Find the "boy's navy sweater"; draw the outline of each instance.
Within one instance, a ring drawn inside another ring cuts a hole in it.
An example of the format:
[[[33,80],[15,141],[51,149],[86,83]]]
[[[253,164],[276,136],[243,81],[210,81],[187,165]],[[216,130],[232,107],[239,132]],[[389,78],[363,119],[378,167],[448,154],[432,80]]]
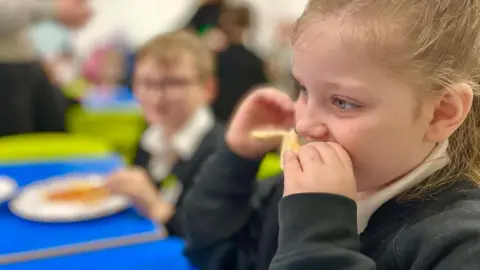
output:
[[[399,203],[393,198],[374,213],[365,232],[357,236],[356,203],[344,197],[326,194],[300,194],[281,199],[283,191],[282,177],[258,183],[254,178],[260,163],[239,158],[224,146],[212,156],[204,166],[194,189],[189,192],[184,202],[185,230],[187,241],[186,255],[194,265],[201,269],[216,270],[272,269],[276,270],[333,269],[412,269],[416,270],[439,269],[451,270],[480,269],[480,191],[472,182],[460,181],[428,200]]]
[[[224,129],[223,125],[216,123],[207,135],[202,140],[198,149],[190,160],[178,160],[173,167],[172,173],[182,182],[183,189],[175,207],[176,208],[176,212],[170,221],[165,225],[170,235],[183,237],[182,223],[183,209],[183,204],[184,198],[188,191],[194,186],[195,182],[194,180],[200,170],[200,169],[209,156],[214,153],[218,145],[218,141],[221,141],[224,135]],[[139,143],[133,164],[148,169],[151,156],[148,152],[141,148]],[[150,173],[149,173],[153,183],[155,184],[157,188],[160,188],[160,183],[154,180]]]

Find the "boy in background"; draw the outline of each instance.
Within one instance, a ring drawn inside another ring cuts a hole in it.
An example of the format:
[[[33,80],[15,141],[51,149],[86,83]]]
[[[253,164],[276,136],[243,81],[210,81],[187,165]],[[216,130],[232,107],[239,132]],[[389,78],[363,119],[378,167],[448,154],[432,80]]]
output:
[[[194,184],[193,180],[202,164],[215,149],[217,142],[224,136],[223,127],[215,122],[215,118],[209,107],[216,95],[215,74],[215,63],[212,55],[207,46],[191,32],[180,31],[155,37],[139,50],[137,55],[134,74],[133,90],[144,112],[148,127],[143,134],[139,144],[134,163],[137,167],[123,169],[111,175],[108,180],[108,186],[113,192],[129,196],[140,213],[166,227],[170,235],[182,236],[181,223],[183,196]]]

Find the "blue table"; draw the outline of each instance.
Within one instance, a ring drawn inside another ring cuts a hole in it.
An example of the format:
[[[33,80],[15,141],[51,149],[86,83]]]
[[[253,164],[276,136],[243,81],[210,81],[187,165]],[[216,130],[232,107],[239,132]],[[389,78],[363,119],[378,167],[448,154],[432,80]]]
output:
[[[23,252],[66,245],[75,244],[148,232],[154,232],[155,226],[149,221],[141,217],[131,208],[118,214],[100,219],[75,223],[40,223],[23,220],[15,216],[9,211],[6,203],[0,205],[0,256],[19,252]],[[150,269],[141,267],[134,267],[135,263],[151,264],[158,267],[158,263],[172,265],[167,269],[188,269],[186,261],[181,255],[183,243],[177,239],[168,239],[151,243],[137,245],[57,258],[10,265],[8,269],[53,269],[61,265],[68,265],[68,269],[76,269],[78,265],[88,266],[89,270],[95,269],[95,262],[100,259],[113,264],[103,264],[103,268],[113,266],[114,261],[118,261],[118,269]],[[62,175],[70,173],[95,173],[106,174],[124,165],[119,157],[114,156],[107,158],[95,158],[75,159],[62,161],[21,164],[0,164],[0,175],[6,175],[15,179],[20,187],[24,186],[36,180],[42,179],[57,175]],[[120,263],[130,258],[131,262]]]
[[[154,270],[162,269],[175,270],[190,270],[192,269],[184,258],[180,256],[183,245],[183,241],[173,238],[162,240],[162,241],[100,251],[69,256],[64,256],[50,259],[46,259],[6,265],[0,265],[0,269],[5,270],[37,270],[44,269],[53,270],[57,269],[80,270],[105,270],[109,269],[122,270]]]

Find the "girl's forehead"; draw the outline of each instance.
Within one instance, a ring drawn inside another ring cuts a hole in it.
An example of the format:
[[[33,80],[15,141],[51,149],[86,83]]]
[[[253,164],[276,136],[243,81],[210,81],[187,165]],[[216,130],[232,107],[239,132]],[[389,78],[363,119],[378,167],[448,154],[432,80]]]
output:
[[[340,56],[353,53],[355,51],[360,51],[356,48],[354,43],[348,41],[346,37],[349,33],[345,29],[336,22],[314,22],[299,29],[294,39],[293,46],[294,57],[301,59],[304,57],[319,60],[318,58],[329,58],[332,56]]]
[[[390,77],[391,75],[386,68],[377,61],[371,53],[371,49],[360,41],[356,41],[352,34],[353,30],[347,28],[351,26],[345,24],[341,25],[336,22],[317,22],[305,27],[297,34],[296,39],[293,44],[292,67],[293,74],[300,82],[308,77],[317,80],[323,77],[330,77],[344,78],[341,80],[347,80],[351,77],[356,78],[358,77],[371,79],[375,77]]]
[[[321,36],[312,37],[311,42],[304,41],[305,43],[298,46],[294,46],[292,58],[292,67],[294,75],[309,74],[321,74],[324,76],[352,74],[359,73],[365,68],[374,68],[369,66],[371,65],[359,51],[354,48],[349,48],[349,46],[335,39],[325,39]]]
[[[306,51],[313,50],[316,44],[324,38],[328,38],[329,35],[331,39],[333,34],[330,28],[327,27],[328,22],[313,22],[307,25],[297,27],[296,31],[293,38],[293,48],[296,50]]]
[[[406,41],[402,34],[397,35],[398,32],[396,28],[387,23],[381,24],[382,21],[365,19],[352,19],[335,16],[329,17],[310,21],[297,26],[295,35],[292,44],[293,50],[297,53],[311,53],[311,56],[320,55],[338,54],[347,55],[351,58],[359,59],[364,62],[368,57],[370,61],[378,57],[384,57],[383,51],[401,50]]]
[[[351,94],[355,97],[359,95],[368,95],[372,97],[385,94],[396,89],[404,89],[403,85],[398,83],[397,78],[386,68],[369,58],[367,54],[361,50],[341,41],[333,39],[328,39],[323,42],[323,38],[314,37],[315,43],[305,50],[304,48],[294,47],[293,51],[292,70],[293,75],[300,85],[312,90],[327,89],[334,91],[337,89],[343,93]],[[395,96],[391,93],[388,94]]]

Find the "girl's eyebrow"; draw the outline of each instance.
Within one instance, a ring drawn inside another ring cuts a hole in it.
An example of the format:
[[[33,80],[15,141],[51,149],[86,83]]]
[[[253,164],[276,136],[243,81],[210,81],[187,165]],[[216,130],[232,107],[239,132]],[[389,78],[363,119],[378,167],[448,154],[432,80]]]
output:
[[[364,84],[358,81],[354,80],[346,79],[347,80],[337,81],[327,81],[322,84],[324,88],[329,89],[353,89],[358,90],[358,89],[362,90],[366,88]],[[292,72],[291,76],[294,82],[295,88],[297,90],[299,90],[303,88],[306,88],[302,82],[298,79],[296,77]]]

